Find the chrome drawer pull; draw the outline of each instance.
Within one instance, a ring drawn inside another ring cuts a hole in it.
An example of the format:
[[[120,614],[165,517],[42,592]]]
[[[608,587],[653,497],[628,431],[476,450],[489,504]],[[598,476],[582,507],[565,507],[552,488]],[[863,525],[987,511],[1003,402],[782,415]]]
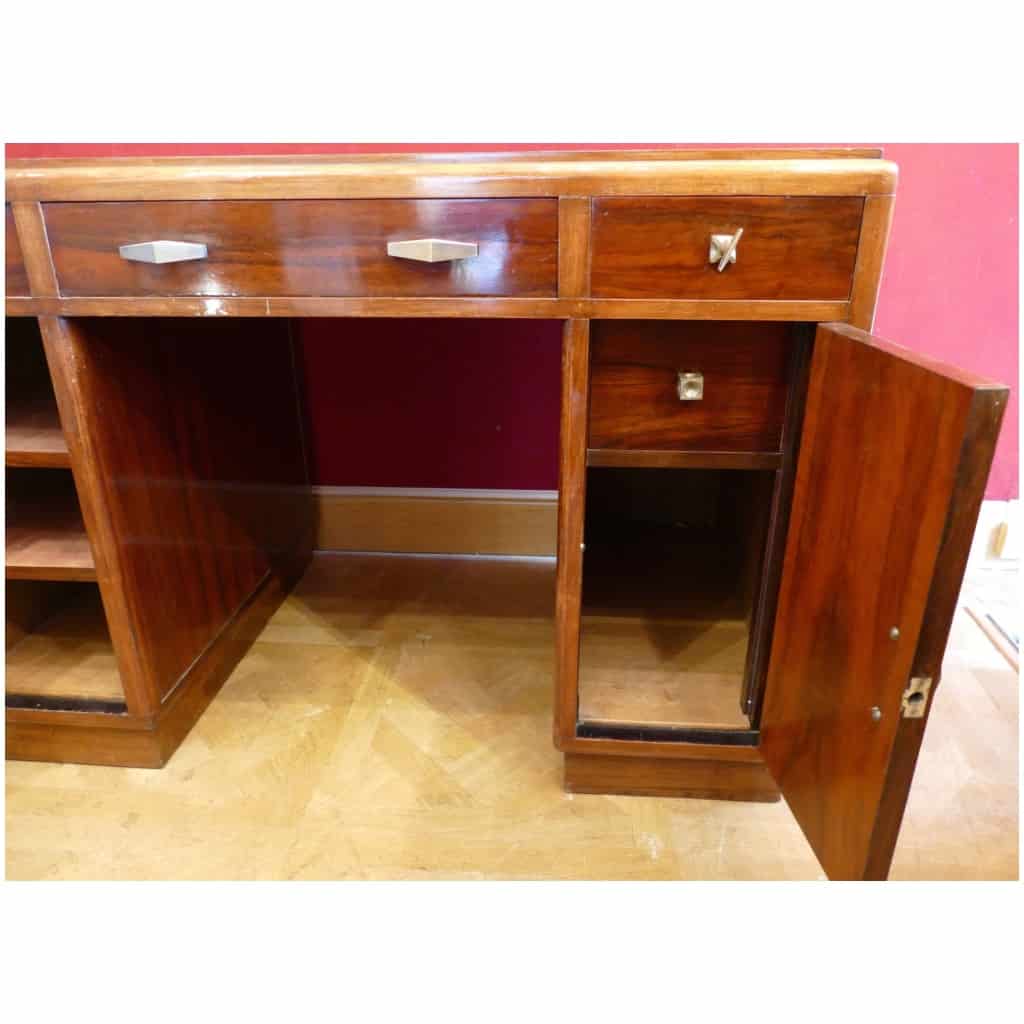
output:
[[[141,243],[119,246],[119,254],[124,260],[155,264],[173,263],[205,259],[209,253],[205,244],[168,240],[155,240]]]
[[[703,374],[695,372],[679,372],[677,382],[677,393],[680,401],[694,401],[703,399],[704,381]]]
[[[729,263],[736,263],[738,243],[744,232],[744,228],[740,228],[733,234],[713,234],[710,239],[709,262],[717,264],[717,271],[722,272]]]
[[[478,256],[478,244],[472,243],[446,240],[434,238],[425,238],[387,243],[387,254],[394,257],[432,263],[459,260]]]

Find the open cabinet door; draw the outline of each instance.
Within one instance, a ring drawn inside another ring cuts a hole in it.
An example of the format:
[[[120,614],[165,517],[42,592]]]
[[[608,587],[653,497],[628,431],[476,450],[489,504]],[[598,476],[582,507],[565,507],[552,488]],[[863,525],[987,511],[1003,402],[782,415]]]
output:
[[[1007,390],[910,352],[844,324],[824,324],[817,328],[761,723],[761,751],[786,800],[828,876],[835,879],[886,878],[935,687],[1006,400]]]

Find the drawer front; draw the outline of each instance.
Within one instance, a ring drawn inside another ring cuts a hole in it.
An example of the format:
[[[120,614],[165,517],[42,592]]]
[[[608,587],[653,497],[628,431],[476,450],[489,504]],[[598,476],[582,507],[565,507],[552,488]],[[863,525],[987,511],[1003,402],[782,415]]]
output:
[[[10,204],[5,204],[5,282],[6,296],[30,296],[30,289],[21,249],[16,230],[13,212]]]
[[[780,452],[792,342],[791,328],[784,324],[732,324],[692,322],[606,321],[595,325],[591,355],[591,397],[588,447],[595,449],[667,450],[733,452]],[[700,375],[703,396],[695,400],[679,399],[679,374]]]
[[[850,294],[863,210],[863,198],[827,197],[658,198],[601,198],[594,202],[591,291],[594,297],[641,298],[784,300],[847,300]],[[720,271],[710,260],[711,235],[733,235],[742,228],[734,259]]]
[[[43,208],[61,295],[70,296],[492,296],[554,297],[557,287],[557,201],[548,199],[426,200],[325,200],[85,203],[50,203]],[[387,255],[388,242],[432,237],[478,245],[477,255],[443,262],[423,262]],[[205,258],[159,264],[128,261],[119,255],[120,246],[165,239],[206,245]]]

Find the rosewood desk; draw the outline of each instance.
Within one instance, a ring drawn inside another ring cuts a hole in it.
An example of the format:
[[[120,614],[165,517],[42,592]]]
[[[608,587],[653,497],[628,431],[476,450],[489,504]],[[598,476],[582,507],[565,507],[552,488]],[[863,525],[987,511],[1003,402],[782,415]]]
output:
[[[6,692],[8,757],[159,768],[170,757],[311,558],[313,518],[289,322],[302,317],[509,317],[555,319],[564,323],[553,730],[570,791],[786,800],[831,878],[884,878],[893,852],[1008,392],[870,336],[898,171],[873,150],[811,150],[306,158],[15,161],[7,165],[7,642],[15,654],[40,633],[66,627],[69,646],[82,640],[80,619],[56,614],[97,589],[117,666],[80,666],[60,678],[20,671]]]

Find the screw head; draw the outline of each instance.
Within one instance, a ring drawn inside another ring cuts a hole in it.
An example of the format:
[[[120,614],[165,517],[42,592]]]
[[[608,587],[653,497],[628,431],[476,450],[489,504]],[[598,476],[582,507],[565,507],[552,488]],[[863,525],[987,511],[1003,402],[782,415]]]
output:
[[[877,706],[871,707],[871,716],[872,720],[876,722],[881,720],[882,716],[882,710]]]
[[[894,640],[900,636],[900,631],[898,627],[894,626],[889,630],[889,637]]]

